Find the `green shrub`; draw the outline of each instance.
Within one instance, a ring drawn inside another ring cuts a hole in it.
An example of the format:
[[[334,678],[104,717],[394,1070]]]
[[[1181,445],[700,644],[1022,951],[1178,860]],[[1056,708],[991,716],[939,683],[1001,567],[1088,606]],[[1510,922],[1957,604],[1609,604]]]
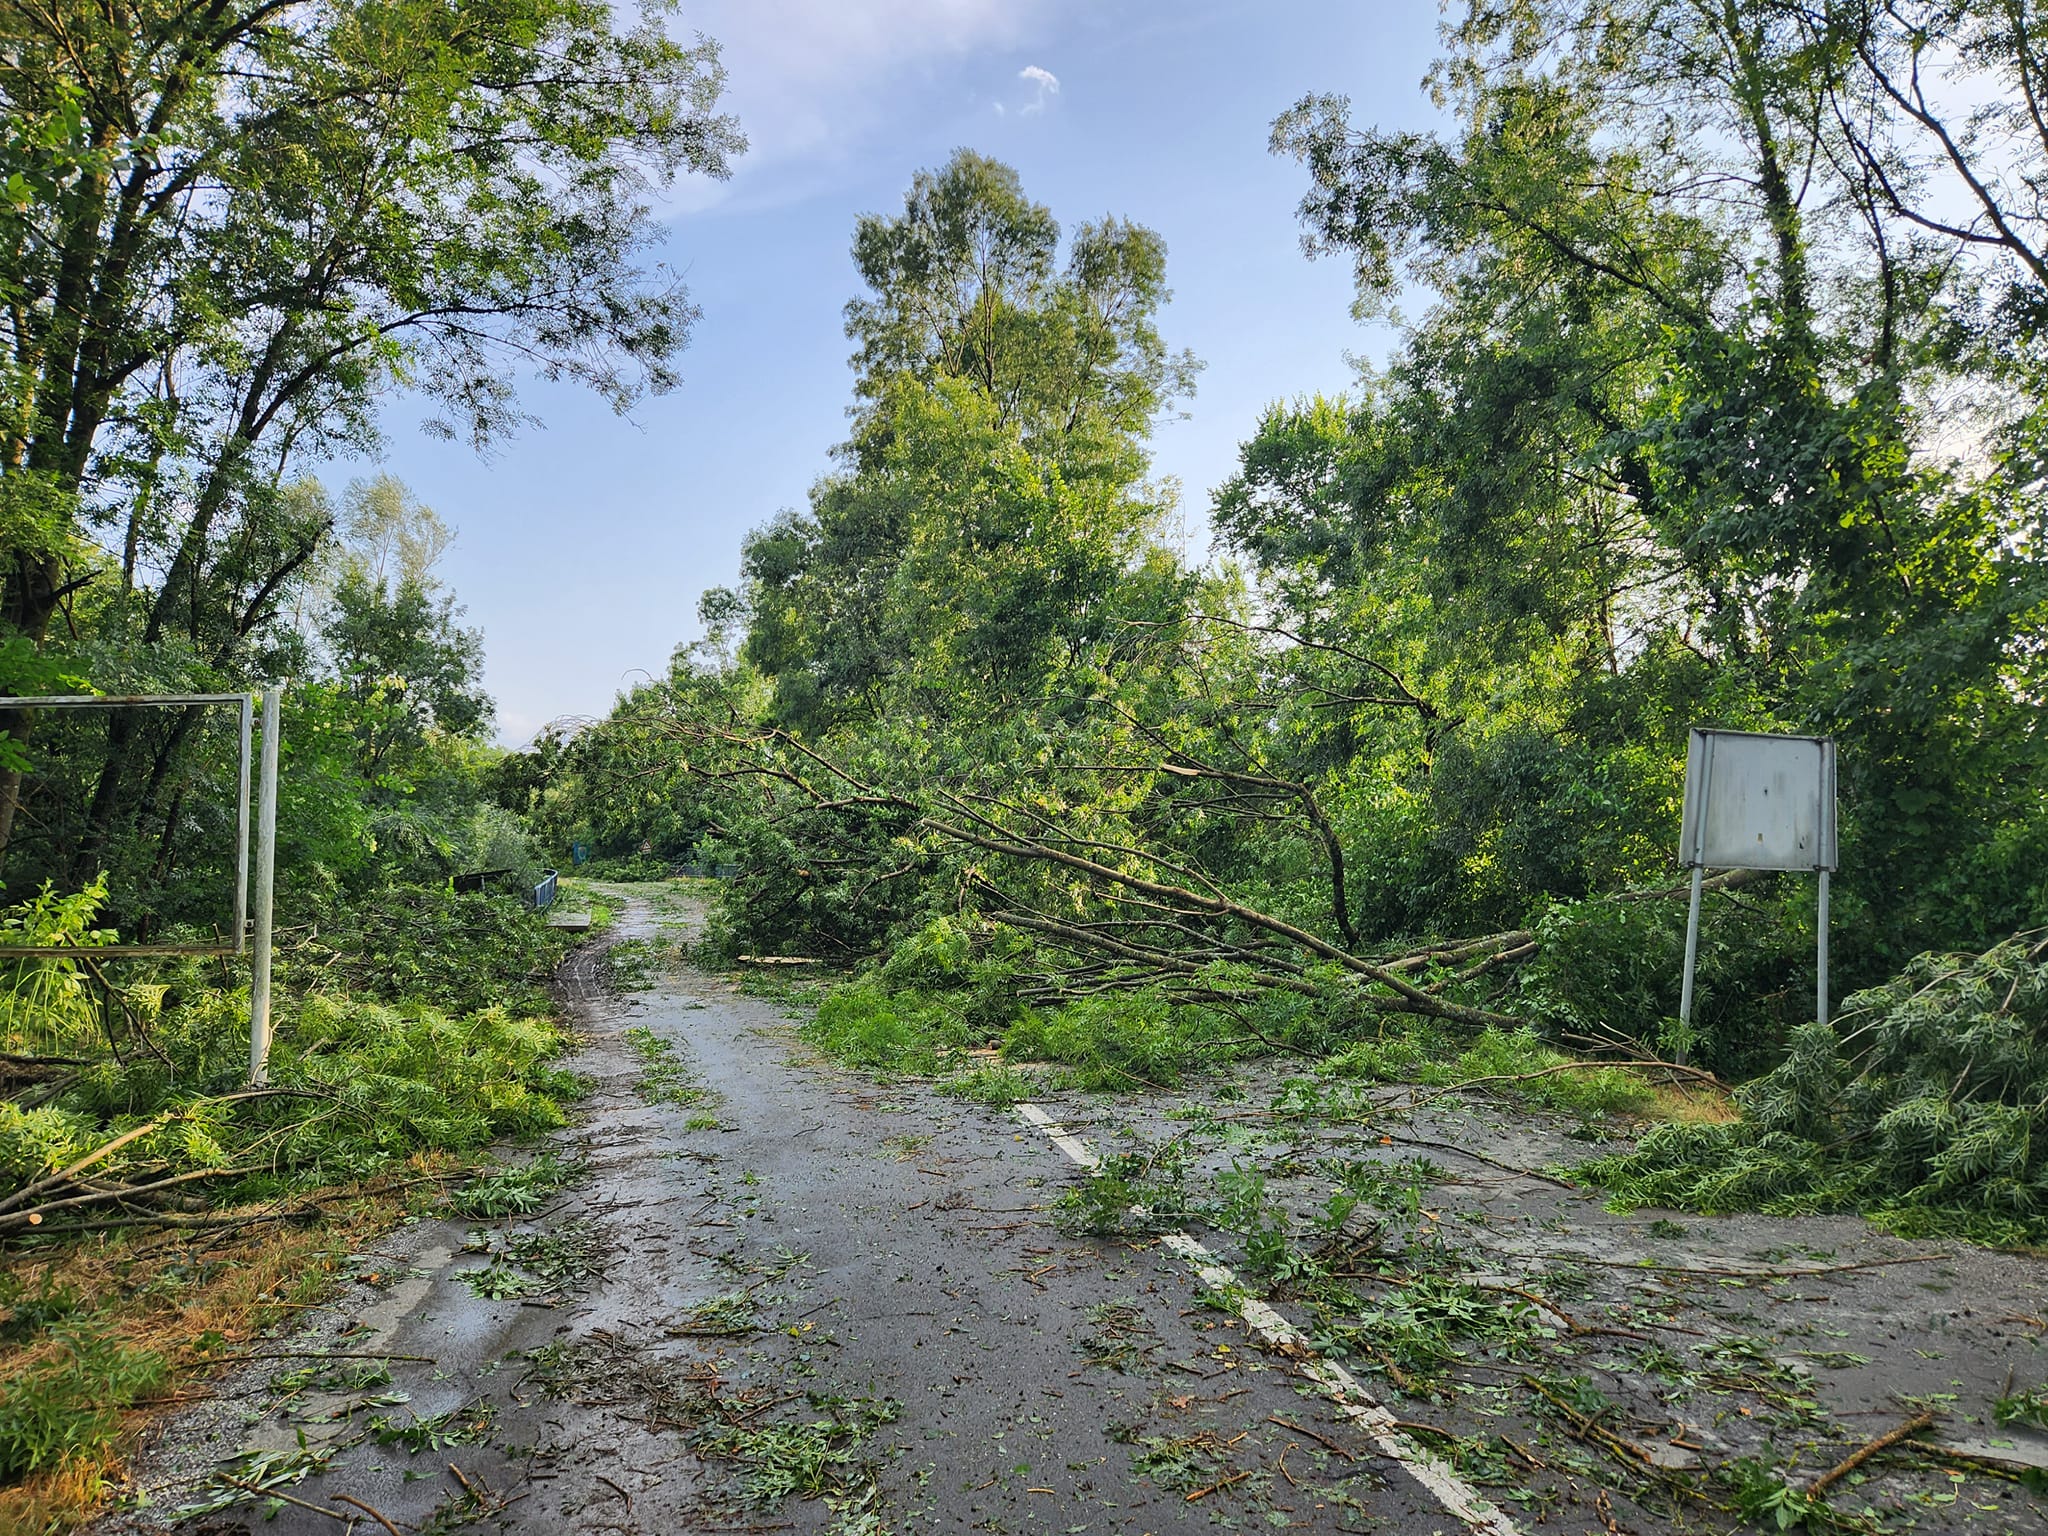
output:
[[[1628,1070],[1588,1064],[1550,1046],[1530,1027],[1509,1032],[1487,1027],[1460,1049],[1458,1040],[1435,1021],[1416,1019],[1386,1024],[1377,1038],[1356,1042],[1323,1063],[1323,1075],[1369,1081],[1415,1082],[1434,1087],[1450,1087],[1487,1078],[1480,1086],[1488,1093],[1547,1105],[1587,1119],[1646,1110],[1655,1100],[1649,1085]]]
[[[1431,1084],[1462,1083],[1488,1078],[1500,1080],[1483,1084],[1488,1091],[1545,1104],[1587,1118],[1640,1111],[1654,1103],[1654,1094],[1641,1078],[1626,1070],[1590,1065],[1546,1045],[1531,1028],[1508,1032],[1487,1028],[1452,1062],[1425,1068],[1420,1079]]]
[[[1797,1030],[1782,1064],[1736,1092],[1745,1118],[1729,1125],[1655,1127],[1632,1152],[1588,1163],[1579,1171],[1629,1205],[1665,1205],[1711,1212],[1754,1209],[1777,1214],[1859,1209],[1897,1230],[1920,1233],[1951,1230],[2005,1242],[2048,1236],[2048,948],[2030,936],[2009,941],[1977,957],[1923,954],[1889,983],[1851,996],[1833,1027],[1810,1023]]]
[[[959,989],[973,981],[973,944],[969,933],[952,918],[939,917],[894,947],[877,975],[886,991]]]
[[[0,965],[0,1049],[17,1054],[70,1054],[97,1050],[103,1041],[93,980],[79,963],[66,959],[46,959]],[[0,912],[0,943],[25,947],[71,945],[89,948],[114,942],[118,935],[95,924],[106,901],[106,881],[103,874],[79,892],[60,894],[49,883],[28,900]]]
[[[11,1483],[72,1456],[97,1452],[111,1443],[123,1411],[138,1398],[158,1388],[168,1369],[161,1355],[132,1347],[98,1328],[91,1319],[72,1318],[52,1329],[43,1347],[0,1385],[0,1484]]]
[[[943,999],[920,993],[889,994],[872,980],[863,980],[834,991],[799,1031],[807,1042],[845,1064],[864,1070],[932,1076],[943,1070],[961,1049],[981,1043],[966,1020]]]
[[[966,1099],[996,1108],[1008,1108],[1031,1098],[1038,1089],[1033,1079],[1015,1068],[1007,1066],[991,1066],[972,1070],[949,1079],[939,1085],[936,1091],[943,1095]]]
[[[1754,892],[1740,900],[1712,893],[1704,900],[1690,1040],[1679,1040],[1677,1018],[1682,980],[1686,909],[1683,898],[1601,898],[1543,903],[1533,923],[1538,951],[1518,969],[1518,994],[1509,1010],[1532,1021],[1547,1038],[1575,1047],[1610,1042],[1669,1059],[1682,1044],[1695,1060],[1724,1076],[1735,1077],[1773,1064],[1813,994],[1812,935],[1782,911],[1756,907]]]
[[[1179,1085],[1187,1071],[1213,1063],[1226,1053],[1232,1038],[1231,1021],[1202,1007],[1176,1007],[1154,992],[1108,994],[1081,999],[1054,1010],[1026,1013],[1011,1026],[1001,1049],[1009,1059],[1051,1062],[1069,1068],[1076,1087],[1095,1091],[1126,1091],[1136,1088],[1171,1088]]]
[[[511,895],[492,893],[453,893],[444,885],[398,886],[322,915],[320,945],[330,951],[321,969],[281,967],[285,987],[360,993],[385,1002],[424,1003],[453,1014],[500,1006],[522,1013],[545,1012],[551,1007],[547,987],[555,967],[573,941]]]
[[[1327,1075],[1373,1082],[1415,1081],[1424,1067],[1442,1059],[1453,1050],[1447,1034],[1434,1021],[1419,1020],[1385,1021],[1374,1038],[1355,1041],[1327,1059],[1321,1069]]]

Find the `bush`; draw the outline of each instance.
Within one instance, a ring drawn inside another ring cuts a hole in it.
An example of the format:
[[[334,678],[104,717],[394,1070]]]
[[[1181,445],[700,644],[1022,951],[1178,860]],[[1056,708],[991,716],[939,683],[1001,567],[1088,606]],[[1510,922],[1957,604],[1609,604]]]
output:
[[[138,1398],[156,1389],[166,1377],[167,1364],[159,1354],[130,1346],[95,1326],[91,1319],[71,1319],[53,1329],[41,1346],[0,1382],[0,1484],[10,1483],[74,1456],[100,1451],[112,1442],[123,1411]]]
[[[594,857],[573,871],[580,878],[616,882],[655,882],[671,878],[673,861],[655,854],[630,854]]]
[[[327,991],[349,990],[385,1002],[419,1002],[456,1014],[500,1006],[522,1013],[545,1012],[551,1005],[547,988],[555,966],[571,941],[510,895],[480,892],[456,894],[443,884],[396,887],[321,916],[319,946],[329,953],[307,957],[327,961],[322,972],[293,968],[291,956],[284,957],[285,984]]]
[[[2005,1242],[2048,1237],[2048,946],[2029,934],[1975,956],[1921,954],[1894,980],[1850,997],[1832,1028],[1811,1022],[1797,1030],[1782,1064],[1736,1092],[1745,1118],[1736,1124],[1656,1127],[1630,1153],[1585,1164],[1580,1174],[1609,1188],[1619,1202],[1674,1206],[1711,1212],[1756,1209],[1775,1214],[1858,1209],[1901,1231],[1953,1230]]]
[[[1686,909],[1683,899],[1602,898],[1544,903],[1533,922],[1538,951],[1520,968],[1515,1008],[1553,1040],[1578,1046],[1610,1042],[1668,1058],[1682,1042],[1698,1062],[1724,1076],[1738,1076],[1775,1063],[1787,1032],[1804,1016],[1813,992],[1813,939],[1783,912],[1736,905],[1730,897],[1709,894],[1703,906],[1691,1040],[1680,1042],[1677,1021],[1682,983]]]
[[[773,823],[743,816],[727,831],[721,847],[739,872],[720,886],[718,903],[707,929],[707,942],[716,954],[760,953],[804,956],[849,962],[876,955],[922,915],[921,907],[932,895],[917,878],[875,880],[875,873],[903,862],[898,841],[910,824],[899,812],[878,809],[848,819],[831,812],[799,811]]]
[[[1008,1108],[1031,1098],[1036,1090],[1036,1085],[1031,1077],[1015,1068],[1007,1066],[990,1066],[968,1071],[941,1083],[936,1091],[943,1095],[965,1099],[999,1109]]]
[[[1377,1039],[1357,1042],[1324,1063],[1325,1074],[1374,1081],[1410,1081],[1441,1088],[1482,1080],[1486,1092],[1552,1106],[1588,1121],[1612,1114],[1640,1112],[1654,1103],[1654,1093],[1643,1080],[1627,1070],[1590,1064],[1552,1048],[1530,1028],[1508,1032],[1488,1027],[1460,1051],[1440,1023],[1416,1018],[1385,1029]]]
[[[980,1042],[964,1017],[940,998],[914,993],[891,994],[871,980],[851,984],[832,993],[799,1031],[809,1043],[848,1065],[864,1070],[931,1075],[941,1072],[960,1050]]]
[[[1049,1062],[1069,1068],[1076,1086],[1097,1091],[1177,1087],[1190,1069],[1214,1063],[1229,1047],[1233,1032],[1228,1020],[1202,1007],[1176,1007],[1154,992],[1108,994],[1082,999],[1054,1010],[1027,1013],[1011,1026],[1002,1047],[1005,1058]]]

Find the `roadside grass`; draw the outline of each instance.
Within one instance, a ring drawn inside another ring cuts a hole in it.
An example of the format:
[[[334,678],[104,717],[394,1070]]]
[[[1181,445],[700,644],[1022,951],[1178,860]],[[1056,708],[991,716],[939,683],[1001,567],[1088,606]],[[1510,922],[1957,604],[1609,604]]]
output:
[[[1040,1088],[1040,1082],[1026,1073],[1008,1065],[994,1065],[969,1069],[938,1083],[935,1091],[942,1095],[964,1099],[998,1109],[1009,1108],[1032,1097]]]
[[[1387,1017],[1366,1025],[1317,998],[1277,991],[1228,993],[1197,1003],[1178,1002],[1156,987],[1113,988],[1055,1005],[1028,1006],[1017,999],[1021,982],[1012,957],[979,954],[966,929],[942,917],[900,943],[880,962],[848,981],[822,987],[824,995],[799,1026],[806,1043],[846,1066],[880,1075],[942,1079],[939,1091],[1003,1108],[1026,1097],[1037,1084],[1096,1093],[1172,1091],[1241,1062],[1279,1057],[1299,1058],[1320,1076],[1455,1091],[1467,1088],[1561,1111],[1590,1126],[1622,1119],[1718,1119],[1711,1092],[1667,1090],[1633,1069],[1580,1060],[1553,1046],[1533,1029],[1454,1031],[1432,1019]],[[1016,1069],[1024,1063],[1056,1068],[1050,1080],[1030,1078]],[[1001,1068],[976,1058],[999,1052]],[[785,1001],[806,1000],[790,988]]]
[[[0,1049],[37,1072],[0,1102],[0,1494],[0,1530],[41,1533],[69,1528],[103,1499],[137,1410],[180,1401],[242,1342],[328,1293],[348,1253],[482,1167],[448,1199],[479,1214],[515,1214],[565,1172],[544,1159],[515,1171],[484,1164],[487,1147],[560,1127],[583,1083],[554,1063],[571,1039],[554,1017],[544,983],[570,942],[506,900],[421,887],[386,893],[378,910],[352,913],[279,959],[276,1029],[266,1089],[246,1090],[248,994],[214,967],[181,961],[123,977],[108,996],[81,961],[20,961],[0,968]],[[97,893],[40,898],[3,914],[16,942],[96,944],[112,939],[93,927]]]
[[[1358,1041],[1325,1060],[1319,1070],[1324,1076],[1368,1082],[1405,1082],[1444,1090],[1483,1088],[1497,1095],[1553,1109],[1593,1122],[1620,1117],[1653,1118],[1668,1104],[1690,1102],[1675,1094],[1663,1094],[1639,1072],[1575,1058],[1543,1041],[1532,1028],[1504,1031],[1489,1026],[1476,1036],[1452,1034],[1433,1021],[1415,1020],[1389,1026],[1374,1039]]]
[[[9,1479],[0,1489],[0,1530],[37,1536],[69,1529],[93,1513],[118,1481],[121,1450],[152,1409],[187,1400],[206,1378],[270,1328],[330,1295],[347,1276],[349,1256],[431,1202],[449,1160],[417,1160],[405,1173],[334,1194],[316,1226],[268,1225],[271,1209],[249,1209],[250,1226],[195,1248],[177,1231],[125,1231],[11,1258],[6,1273],[9,1315],[0,1333],[0,1446]]]
[[[591,920],[589,935],[601,935],[614,924],[624,900],[620,895],[582,875],[561,875],[558,880],[557,909],[564,908],[564,897],[572,898],[578,907],[588,912]]]
[[[1708,1122],[1729,1118],[1724,1094],[1699,1085],[1667,1086],[1636,1070],[1576,1058],[1542,1040],[1532,1029],[1453,1031],[1428,1020],[1387,1021],[1370,1037],[1336,1036],[1297,1016],[1289,1032],[1279,1035],[1208,1007],[1175,1005],[1154,992],[1112,993],[1046,1009],[1017,1008],[994,1028],[986,1022],[985,1000],[966,990],[889,989],[884,978],[871,974],[832,989],[800,1025],[800,1036],[821,1053],[849,1067],[884,1077],[937,1079],[937,1092],[1005,1108],[1047,1087],[1102,1093],[1174,1091],[1236,1063],[1263,1058],[1299,1058],[1314,1077],[1335,1082],[1409,1083],[1425,1090],[1481,1092],[1567,1114],[1586,1127],[1667,1119]],[[1026,1064],[1056,1069],[1048,1078],[1019,1070]],[[985,1060],[990,1049],[1001,1052],[999,1064]]]

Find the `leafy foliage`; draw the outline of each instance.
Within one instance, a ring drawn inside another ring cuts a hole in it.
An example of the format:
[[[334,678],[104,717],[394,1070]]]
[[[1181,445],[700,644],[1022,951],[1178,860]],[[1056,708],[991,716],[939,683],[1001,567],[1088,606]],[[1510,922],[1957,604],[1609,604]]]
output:
[[[1849,998],[1832,1030],[1812,1022],[1795,1031],[1784,1061],[1737,1093],[1745,1118],[1732,1126],[1657,1126],[1631,1151],[1581,1169],[1627,1202],[1717,1211],[1755,1209],[1781,1213],[1861,1209],[1902,1230],[1959,1229],[1998,1238],[2035,1240],[2048,1229],[2048,1123],[2048,952],[2032,934],[2007,941],[1976,957],[1924,954],[1892,981]]]
[[[1724,1078],[1750,1076],[1760,1154],[1738,1128],[1657,1132],[1725,1152],[1726,1200],[1914,1201],[1958,1213],[2031,1186],[2005,1163],[2025,1101],[1940,1100],[1903,1067],[1864,1080],[1898,1183],[1834,1186],[1835,1139],[1764,1102],[1824,1056],[1808,1017],[1817,909],[1804,879],[1718,880],[1706,898],[1695,1016],[1676,1026],[1684,904],[1671,857],[1690,725],[1833,735],[1841,748],[1842,865],[1833,883],[1835,985],[1873,997],[1930,952],[1982,948],[2039,923],[2048,895],[2048,652],[2040,217],[2008,168],[2040,164],[2034,124],[1994,109],[1943,139],[1944,107],[1917,94],[1922,53],[1981,81],[2033,82],[2037,47],[1986,7],[1801,11],[1747,0],[1677,15],[1655,5],[1509,0],[1454,15],[1429,83],[1447,115],[1433,134],[1360,125],[1343,99],[1307,97],[1274,124],[1273,148],[1303,165],[1308,246],[1351,261],[1362,314],[1410,304],[1390,357],[1347,395],[1271,406],[1213,501],[1218,561],[1201,569],[1163,545],[1172,497],[1145,479],[1148,431],[1188,381],[1153,330],[1165,277],[1157,239],[1115,220],[1061,235],[1011,170],[970,154],[914,178],[901,210],[857,229],[853,431],[807,504],[753,535],[736,589],[706,594],[705,638],[603,720],[504,769],[511,799],[545,827],[732,865],[707,942],[713,953],[824,957],[857,973],[806,1028],[822,1048],[883,1071],[941,1072],[990,1044],[1095,1088],[1146,1088],[1252,1053],[1333,1054],[1356,1074],[1488,1085],[1590,1118],[1652,1108],[1643,1082],[1567,1059],[1683,1052]],[[1952,193],[1984,217],[1966,228],[1940,216]]]
[[[79,1448],[106,1443],[127,1406],[157,1387],[165,1377],[166,1363],[157,1355],[127,1345],[82,1321],[53,1328],[35,1354],[11,1367],[0,1386],[0,1483],[12,1482],[77,1452]]]

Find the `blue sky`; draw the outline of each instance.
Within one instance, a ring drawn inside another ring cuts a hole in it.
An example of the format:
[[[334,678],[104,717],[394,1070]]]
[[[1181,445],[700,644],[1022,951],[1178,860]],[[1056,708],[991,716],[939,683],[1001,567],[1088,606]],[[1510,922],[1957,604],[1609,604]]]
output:
[[[1173,298],[1161,330],[1206,363],[1188,419],[1165,424],[1155,440],[1155,471],[1183,482],[1189,555],[1207,552],[1206,507],[1264,406],[1275,399],[1350,385],[1350,356],[1383,354],[1388,336],[1351,321],[1346,264],[1303,257],[1293,209],[1305,185],[1302,169],[1265,149],[1271,119],[1307,91],[1348,93],[1360,120],[1421,128],[1435,119],[1419,84],[1434,51],[1437,9],[1423,0],[1384,5],[1197,0],[686,0],[681,23],[719,39],[731,74],[728,101],[752,143],[730,182],[680,185],[665,204],[666,260],[683,270],[703,316],[683,361],[683,387],[621,418],[574,388],[533,385],[524,398],[546,425],[500,446],[489,460],[421,435],[414,412],[394,403],[382,462],[327,465],[330,481],[389,469],[460,531],[441,570],[486,636],[486,681],[499,702],[501,739],[517,746],[553,717],[601,713],[637,669],[659,673],[675,644],[696,637],[695,603],[705,586],[733,583],[745,532],[802,499],[845,431],[850,378],[840,310],[856,289],[848,245],[859,214],[897,209],[911,175],[964,145],[1009,161],[1065,226],[1112,213],[1150,225],[1166,238]]]

